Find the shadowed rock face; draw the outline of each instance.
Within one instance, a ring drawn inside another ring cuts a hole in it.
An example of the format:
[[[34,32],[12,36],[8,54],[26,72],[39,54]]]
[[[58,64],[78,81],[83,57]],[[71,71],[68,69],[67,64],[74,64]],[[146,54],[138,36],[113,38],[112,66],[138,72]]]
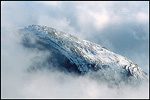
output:
[[[45,62],[50,63],[48,64],[53,64],[57,70],[68,72],[72,72],[80,75],[81,74],[85,74],[89,72],[93,72],[97,74],[99,78],[101,77],[106,80],[122,81],[129,80],[137,80],[138,82],[142,80],[148,80],[148,77],[143,70],[134,63],[128,59],[120,55],[114,53],[97,44],[75,37],[69,34],[64,33],[55,29],[44,26],[35,25],[31,25],[21,30],[20,31],[20,32],[23,36],[22,43],[25,47],[30,48],[37,48],[37,49],[42,51],[47,50],[51,52],[51,56],[47,58]],[[44,66],[39,65],[35,66],[39,69],[43,68]],[[36,42],[31,42],[34,37],[35,41]],[[46,68],[50,69],[52,68],[47,66]],[[34,69],[33,67],[29,70]]]
[[[35,48],[39,50],[40,51],[48,51],[46,50],[50,51],[51,54],[46,60],[43,64],[45,63],[52,64],[54,65],[52,66],[56,66],[52,69],[56,69],[60,71],[71,72],[78,74],[82,73],[78,70],[76,65],[75,64],[71,64],[68,58],[64,55],[58,50],[47,43],[47,41],[46,41],[42,38],[36,38],[34,43],[32,43],[30,39],[33,39],[31,38],[32,36],[28,34],[27,33],[24,37],[23,35],[22,43],[25,47],[31,49],[35,49]],[[27,71],[32,71],[36,69],[41,69],[47,67],[45,68],[51,69],[51,66],[46,66],[37,64],[35,69],[35,66],[31,66],[31,68]]]

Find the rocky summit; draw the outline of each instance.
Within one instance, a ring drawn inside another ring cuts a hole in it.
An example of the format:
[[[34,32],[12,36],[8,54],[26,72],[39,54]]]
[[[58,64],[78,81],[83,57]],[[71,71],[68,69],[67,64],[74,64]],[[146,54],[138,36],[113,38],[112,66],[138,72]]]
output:
[[[51,54],[53,55],[53,59],[51,58],[47,59],[47,62],[51,63],[56,64],[57,68],[58,69],[62,69],[68,72],[73,72],[80,75],[84,75],[90,73],[96,73],[95,77],[100,79],[101,80],[113,81],[118,83],[119,82],[123,81],[128,83],[129,81],[133,81],[137,83],[139,83],[142,81],[148,81],[148,77],[146,73],[136,64],[127,58],[115,53],[108,50],[104,47],[95,43],[93,43],[89,41],[78,38],[74,36],[46,26],[34,25],[30,25],[30,26],[23,28],[25,29],[20,29],[20,33],[24,35],[23,43],[25,47],[32,48],[37,48],[40,50],[48,50],[52,52]],[[36,37],[36,42],[32,43],[31,41],[33,37]],[[29,37],[30,34],[30,39]]]

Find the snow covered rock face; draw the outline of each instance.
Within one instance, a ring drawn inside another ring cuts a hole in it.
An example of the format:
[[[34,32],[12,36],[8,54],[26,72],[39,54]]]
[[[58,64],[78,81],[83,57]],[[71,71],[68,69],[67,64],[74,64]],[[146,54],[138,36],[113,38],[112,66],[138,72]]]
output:
[[[43,49],[47,49],[53,52],[53,57],[55,57],[56,61],[57,62],[52,61],[50,57],[47,61],[50,62],[57,63],[61,68],[66,70],[69,72],[74,72],[80,74],[85,74],[93,72],[95,73],[95,77],[99,77],[102,81],[102,79],[107,80],[112,80],[115,82],[125,81],[127,82],[132,80],[140,82],[144,80],[148,82],[148,77],[146,73],[136,64],[128,59],[120,55],[114,53],[99,45],[76,37],[57,30],[55,29],[44,26],[35,25],[31,25],[27,27],[24,27],[26,28],[20,30],[21,33],[29,34],[33,36],[39,37],[38,38],[37,43],[43,46]],[[32,47],[34,46],[28,44],[28,47]],[[27,45],[27,41],[23,43]]]

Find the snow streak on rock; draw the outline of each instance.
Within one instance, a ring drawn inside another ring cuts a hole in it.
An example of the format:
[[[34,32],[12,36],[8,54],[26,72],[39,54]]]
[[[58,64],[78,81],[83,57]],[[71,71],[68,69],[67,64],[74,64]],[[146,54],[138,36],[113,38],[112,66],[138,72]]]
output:
[[[99,73],[99,78],[106,80],[118,82],[123,81],[129,82],[130,80],[135,81],[139,83],[144,80],[147,81],[148,81],[148,77],[146,73],[136,64],[128,59],[120,55],[114,53],[108,50],[107,49],[107,48],[101,46],[95,43],[89,42],[91,41],[84,40],[57,30],[49,27],[36,25],[31,25],[19,31],[22,33],[29,34],[35,36],[37,36],[42,43],[47,45],[46,46],[46,47],[51,46],[49,47],[56,49],[52,51],[56,51],[60,53],[59,58],[60,61],[62,55],[63,56],[68,60],[64,60],[60,65],[65,67],[63,68],[70,69],[72,70],[70,71],[74,71],[80,74],[86,74],[92,72]]]

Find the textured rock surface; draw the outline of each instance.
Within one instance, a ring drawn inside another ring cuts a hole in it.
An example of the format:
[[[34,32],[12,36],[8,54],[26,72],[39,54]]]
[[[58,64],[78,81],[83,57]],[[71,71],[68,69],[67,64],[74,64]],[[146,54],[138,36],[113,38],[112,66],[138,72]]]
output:
[[[128,81],[132,80],[140,82],[142,80],[148,80],[148,76],[147,75],[138,65],[126,58],[120,55],[114,53],[99,45],[76,37],[57,30],[55,29],[44,26],[35,25],[31,25],[27,27],[24,27],[26,28],[20,30],[21,33],[28,34],[35,36],[39,38],[37,43],[43,46],[44,47],[40,47],[40,49],[47,49],[51,51],[53,51],[53,56],[58,61],[53,61],[50,59],[48,59],[48,62],[52,62],[57,63],[63,68],[69,71],[74,71],[80,74],[85,74],[89,72],[93,72],[98,73],[98,77],[102,77],[106,80],[122,81]],[[29,46],[33,47],[33,44]]]

